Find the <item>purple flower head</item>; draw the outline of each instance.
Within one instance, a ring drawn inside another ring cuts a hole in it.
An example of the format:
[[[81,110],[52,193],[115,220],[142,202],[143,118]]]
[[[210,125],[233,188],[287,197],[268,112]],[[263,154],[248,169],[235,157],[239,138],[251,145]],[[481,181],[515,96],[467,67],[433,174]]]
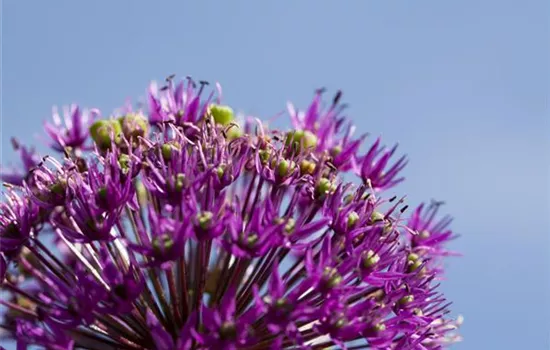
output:
[[[202,241],[214,239],[223,234],[227,230],[227,225],[231,222],[232,216],[230,210],[226,207],[226,203],[223,197],[213,198],[213,202],[209,211],[196,211],[200,206],[197,198],[190,198],[188,203],[193,207],[189,209],[189,215],[193,216],[194,232],[194,236],[198,241]]]
[[[326,334],[330,335],[331,339],[337,340],[342,348],[345,348],[345,341],[356,339],[356,335],[362,333],[366,328],[368,324],[365,320],[365,311],[371,309],[373,305],[372,301],[368,300],[350,306],[341,300],[335,299],[327,301],[319,312],[319,324],[313,326],[315,331],[322,335]]]
[[[224,297],[219,307],[215,309],[207,308],[203,308],[202,312],[203,318],[203,332],[193,332],[193,336],[200,345],[207,348],[216,349],[232,350],[253,344],[254,338],[251,332],[251,323],[257,316],[256,310],[252,309],[237,318],[235,314],[236,309],[235,294],[234,290],[229,290]]]
[[[68,189],[67,189],[71,172],[68,167],[61,164],[53,158],[49,157],[45,157],[43,161],[34,168],[29,175],[29,183],[24,183],[25,188],[30,197],[37,206],[47,209],[51,209],[57,206],[64,204],[67,199]]]
[[[331,240],[328,237],[323,239],[321,248],[315,253],[313,249],[309,249],[306,255],[306,266],[310,279],[315,282],[315,290],[325,296],[330,296],[336,293],[342,292],[341,288],[345,283],[344,276],[346,272],[343,265],[339,264],[332,252],[333,249]]]
[[[74,198],[66,203],[67,213],[57,213],[54,215],[53,224],[60,229],[67,238],[74,242],[82,243],[96,241],[110,241],[114,240],[116,236],[112,234],[112,230],[116,223],[120,214],[120,210],[110,211],[105,211],[103,199],[95,194],[84,178],[77,178],[74,193]]]
[[[31,345],[35,345],[54,350],[73,350],[75,341],[69,337],[59,326],[51,322],[46,322],[42,325],[38,325],[26,320],[18,319],[16,329],[17,349],[25,349]]]
[[[85,148],[85,143],[88,139],[89,133],[89,126],[94,119],[100,116],[99,110],[95,109],[81,111],[80,107],[74,104],[69,107],[63,107],[63,121],[59,113],[57,107],[53,107],[52,113],[53,121],[53,125],[49,122],[44,122],[44,128],[49,137],[52,139],[51,147],[57,151],[62,152],[68,147],[74,149],[80,149]]]
[[[116,211],[127,203],[133,201],[135,197],[135,190],[132,179],[132,173],[133,169],[131,156],[124,155],[124,157],[118,156],[113,152],[109,152],[105,158],[103,164],[93,164],[89,169],[87,173],[87,182],[89,185],[90,196],[92,193],[95,197],[95,201],[98,207],[106,211]]]
[[[43,285],[48,286],[47,293],[38,292],[38,297],[43,304],[40,308],[39,314],[44,318],[64,328],[70,329],[82,325],[89,325],[95,322],[96,316],[95,311],[99,310],[99,305],[107,297],[107,289],[99,282],[97,277],[80,268],[75,272],[77,279],[76,281],[67,281],[51,273],[44,275],[37,271],[33,272]]]
[[[35,148],[27,148],[26,146],[20,145],[16,139],[12,139],[12,145],[14,150],[18,152],[22,163],[22,169],[12,168],[10,169],[0,168],[0,180],[15,186],[22,186],[24,181],[27,177],[30,171],[39,164],[40,160],[34,149]]]
[[[452,217],[446,216],[439,220],[435,220],[442,202],[433,202],[428,206],[422,204],[417,207],[409,220],[408,225],[410,229],[416,231],[416,234],[411,236],[411,242],[413,247],[419,250],[429,250],[432,255],[447,255],[452,254],[443,248],[445,243],[457,237],[449,227],[452,221]]]
[[[393,187],[405,179],[402,177],[397,177],[400,171],[406,166],[407,161],[404,155],[396,162],[392,165],[388,166],[390,159],[397,149],[397,145],[390,150],[386,150],[382,147],[380,147],[380,137],[370,148],[366,155],[357,159],[357,163],[355,166],[355,171],[358,176],[360,176],[365,184],[370,184],[375,189],[381,190]]]
[[[300,283],[294,288],[290,292],[277,270],[274,266],[266,294],[262,297],[258,288],[254,286],[255,307],[265,314],[264,318],[267,328],[275,334],[281,333],[301,344],[303,340],[298,330],[297,324],[302,321],[307,320],[315,311],[312,303],[305,301],[299,302],[300,297],[312,286],[306,281]]]
[[[101,307],[106,311],[112,313],[122,314],[130,312],[134,307],[134,302],[141,294],[144,288],[143,281],[136,277],[138,271],[131,265],[124,269],[119,267],[126,262],[119,260],[118,263],[113,261],[108,257],[107,253],[103,250],[102,265],[102,275],[104,280],[111,288],[108,296]],[[128,252],[124,252],[120,255],[126,255]],[[119,246],[116,249],[124,249]]]
[[[167,218],[150,206],[148,212],[148,217],[151,239],[147,238],[146,228],[142,220],[137,219],[137,224],[140,244],[131,243],[128,247],[147,258],[145,266],[159,266],[179,258],[184,252],[184,245],[190,234],[191,227],[188,222],[189,218],[183,218],[176,220]],[[167,206],[166,211],[171,210]]]
[[[33,232],[33,226],[38,214],[38,208],[26,197],[21,196],[14,190],[9,188],[4,194],[5,202],[0,203],[0,251],[10,257],[16,256],[22,247],[28,244]]]
[[[281,225],[273,224],[273,220],[268,219],[274,215],[269,211],[273,208],[267,199],[265,203],[259,204],[257,210],[253,212],[249,222],[246,226],[238,215],[241,209],[240,206],[237,206],[233,217],[228,226],[228,238],[223,243],[227,250],[237,257],[257,257],[266,253],[269,249],[275,245],[280,236]]]
[[[350,348],[356,344],[375,349],[442,349],[459,339],[455,332],[461,321],[448,318],[449,304],[439,285],[443,272],[441,260],[448,255],[446,243],[453,238],[447,218],[436,220],[437,206],[419,206],[409,219],[404,197],[389,197],[384,191],[403,180],[399,173],[406,163],[404,158],[391,162],[395,149],[383,150],[378,140],[364,156],[359,154],[364,136],[354,137],[355,128],[343,115],[340,91],[326,108],[320,90],[305,113],[288,106],[292,124],[290,130],[270,128],[265,121],[250,116],[240,127],[232,108],[221,104],[221,88],[217,85],[218,97],[206,94],[206,83],[176,82],[170,77],[163,88],[150,85],[147,110],[133,111],[129,106],[103,120],[95,110],[85,114],[75,107],[66,111],[64,126],[58,114],[46,128],[57,154],[38,160],[29,149],[15,145],[24,163],[20,170],[1,177],[8,183],[0,209],[0,284],[5,335],[18,341],[20,347],[34,346],[52,349],[144,349],[169,350],[220,349],[287,349]]]
[[[160,88],[155,82],[151,83],[148,94],[149,106],[149,119],[150,123],[155,124],[167,122],[173,122],[179,125],[185,125],[185,123],[195,123],[206,114],[208,103],[211,100],[212,94],[205,103],[200,100],[206,83],[201,81],[198,88],[196,83],[190,78],[186,80],[179,83],[175,86],[171,79],[167,81],[167,85]]]
[[[336,145],[334,138],[343,121],[340,115],[343,106],[338,104],[340,97],[336,98],[328,110],[323,110],[322,105],[322,94],[325,90],[321,89],[316,92],[313,100],[308,108],[306,112],[297,111],[291,103],[288,104],[288,109],[294,128],[308,132],[315,136],[316,146],[319,150],[327,150]],[[341,94],[337,94],[339,97]]]

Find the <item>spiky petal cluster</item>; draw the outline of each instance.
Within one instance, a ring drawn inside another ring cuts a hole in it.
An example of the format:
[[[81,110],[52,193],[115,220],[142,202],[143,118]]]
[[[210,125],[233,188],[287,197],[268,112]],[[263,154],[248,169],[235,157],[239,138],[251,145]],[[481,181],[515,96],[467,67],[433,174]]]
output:
[[[344,121],[339,92],[328,108],[323,108],[320,90],[305,114],[289,107],[293,129],[288,131],[270,130],[256,118],[238,126],[230,107],[212,103],[213,95],[203,101],[201,88],[189,79],[184,83],[150,88],[148,113],[128,113],[89,124],[76,106],[68,112],[64,130],[46,127],[57,155],[39,162],[23,151],[24,168],[17,177],[3,176],[6,186],[5,200],[0,206],[0,279],[5,295],[2,328],[22,346],[35,345],[55,349],[87,348],[92,349],[311,349],[349,346],[382,349],[439,349],[451,342],[456,322],[446,317],[448,304],[438,288],[437,280],[442,271],[432,260],[447,255],[443,244],[453,237],[445,221],[434,222],[435,209],[419,207],[407,223],[403,199],[385,198],[382,191],[398,183],[404,157],[390,166],[394,150],[383,153],[377,140],[365,155],[358,154],[363,137],[353,139],[353,127]],[[341,175],[350,170],[359,175],[358,185],[344,182]],[[232,134],[235,127],[246,131]]]

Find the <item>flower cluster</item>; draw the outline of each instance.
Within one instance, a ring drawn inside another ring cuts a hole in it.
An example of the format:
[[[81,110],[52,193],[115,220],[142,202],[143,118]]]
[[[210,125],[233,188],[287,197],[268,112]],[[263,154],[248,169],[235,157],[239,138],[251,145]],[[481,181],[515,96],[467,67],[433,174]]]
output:
[[[289,105],[292,130],[273,130],[254,117],[238,123],[231,108],[221,104],[219,93],[202,94],[208,84],[188,79],[176,85],[169,78],[165,87],[150,85],[147,109],[134,111],[128,108],[118,115],[102,119],[98,110],[85,111],[76,106],[66,109],[64,126],[55,110],[53,124],[45,124],[53,155],[39,159],[33,151],[14,142],[23,162],[22,170],[3,173],[4,199],[0,206],[0,281],[4,296],[3,335],[16,340],[19,346],[40,346],[51,349],[318,349],[336,347],[344,349],[441,349],[459,338],[454,332],[460,322],[447,317],[449,304],[439,290],[441,258],[449,254],[444,245],[453,238],[448,219],[436,220],[439,204],[420,205],[409,218],[403,198],[386,198],[383,192],[403,180],[400,173],[406,162],[405,156],[394,161],[395,147],[385,150],[377,140],[364,155],[359,148],[367,136],[353,137],[354,128],[344,117],[340,91],[326,107],[320,90],[304,113]],[[357,183],[343,181],[346,173],[357,175]]]

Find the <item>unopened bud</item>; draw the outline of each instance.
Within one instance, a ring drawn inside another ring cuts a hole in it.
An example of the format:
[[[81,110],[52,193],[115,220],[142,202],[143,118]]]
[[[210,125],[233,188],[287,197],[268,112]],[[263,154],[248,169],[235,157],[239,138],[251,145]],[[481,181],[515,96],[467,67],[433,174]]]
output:
[[[91,125],[90,130],[90,134],[92,138],[100,150],[104,151],[110,148],[113,142],[116,144],[120,142],[122,131],[121,123],[117,120],[98,120]]]
[[[225,126],[229,125],[233,120],[234,119],[234,115],[233,111],[229,106],[219,105],[211,105],[209,108],[209,112],[210,114],[213,118],[216,123],[220,125]]]

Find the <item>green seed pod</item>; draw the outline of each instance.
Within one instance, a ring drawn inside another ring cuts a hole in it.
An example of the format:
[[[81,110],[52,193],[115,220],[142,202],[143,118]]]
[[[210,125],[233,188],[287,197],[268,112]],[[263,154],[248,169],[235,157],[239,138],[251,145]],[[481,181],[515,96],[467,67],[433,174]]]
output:
[[[292,146],[294,151],[299,151],[303,148],[308,149],[316,147],[318,140],[316,135],[311,132],[307,130],[306,131],[302,130],[298,130],[287,133],[286,146],[288,147]]]
[[[120,142],[122,133],[122,128],[120,122],[117,120],[100,120],[93,123],[90,128],[90,134],[92,138],[100,150],[105,151],[110,149],[112,143],[118,144]]]
[[[209,108],[209,112],[210,114],[213,118],[216,123],[220,125],[225,126],[229,125],[234,119],[234,115],[233,111],[229,106],[219,105],[211,105]]]
[[[148,122],[146,118],[142,115],[138,114],[129,114],[119,119],[122,127],[122,131],[125,137],[130,140],[130,139],[145,136],[148,130]]]

